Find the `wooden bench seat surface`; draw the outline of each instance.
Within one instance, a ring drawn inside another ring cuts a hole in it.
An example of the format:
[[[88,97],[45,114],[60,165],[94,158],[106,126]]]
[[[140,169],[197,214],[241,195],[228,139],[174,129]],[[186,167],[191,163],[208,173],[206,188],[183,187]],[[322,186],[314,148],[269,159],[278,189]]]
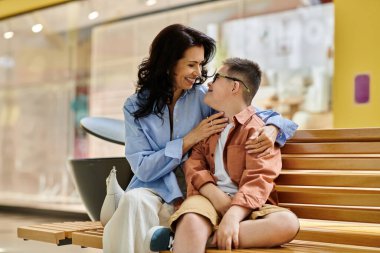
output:
[[[301,228],[299,233],[296,238],[298,240],[305,240],[310,241],[335,243],[351,245],[376,247],[380,248],[380,224],[368,223],[347,222],[305,219],[300,219]],[[59,240],[71,239],[72,244],[85,247],[102,248],[102,241],[103,229],[99,223],[100,222],[84,222],[85,226],[76,228],[76,230],[64,223],[57,223],[55,224],[58,228],[51,229],[50,224],[32,226],[19,228],[18,237],[25,239],[37,240],[59,244]],[[48,240],[44,240],[44,238],[51,238]]]
[[[100,222],[95,222],[87,221],[79,222],[71,222],[55,223],[34,225],[23,227],[18,227],[17,232],[18,237],[27,240],[34,240],[46,242],[61,245],[72,244],[72,233],[74,232],[90,230],[102,229],[102,226]]]

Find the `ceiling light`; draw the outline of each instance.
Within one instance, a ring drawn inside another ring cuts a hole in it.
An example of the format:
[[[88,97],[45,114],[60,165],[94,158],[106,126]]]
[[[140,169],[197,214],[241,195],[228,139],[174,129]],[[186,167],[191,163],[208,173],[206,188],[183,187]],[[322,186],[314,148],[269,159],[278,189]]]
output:
[[[10,39],[14,36],[14,32],[10,31],[6,32],[3,34],[4,39]]]
[[[156,4],[157,2],[157,0],[146,0],[145,4],[148,6],[152,6]]]
[[[93,20],[97,18],[98,18],[99,14],[97,11],[94,11],[88,14],[88,18],[89,20]]]
[[[32,30],[34,33],[38,33],[42,31],[43,29],[43,25],[41,24],[36,24],[32,26]]]

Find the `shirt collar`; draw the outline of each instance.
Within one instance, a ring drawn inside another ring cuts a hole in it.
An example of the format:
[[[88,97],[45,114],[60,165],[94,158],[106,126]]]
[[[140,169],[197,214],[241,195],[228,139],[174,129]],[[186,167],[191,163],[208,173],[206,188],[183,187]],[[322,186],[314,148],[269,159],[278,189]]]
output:
[[[246,124],[247,121],[250,120],[255,113],[255,108],[254,110],[253,106],[249,106],[242,111],[235,115],[234,116],[234,121],[240,123],[242,125]]]
[[[184,90],[180,97],[181,98],[182,98],[191,93],[195,91],[195,86],[194,84],[192,88],[188,90]]]

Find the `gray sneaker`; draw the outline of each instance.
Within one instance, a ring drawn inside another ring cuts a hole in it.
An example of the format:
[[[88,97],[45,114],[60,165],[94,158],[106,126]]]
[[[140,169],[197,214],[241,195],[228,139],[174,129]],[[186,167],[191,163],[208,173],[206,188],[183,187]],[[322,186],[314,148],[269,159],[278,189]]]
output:
[[[174,234],[172,230],[170,228],[161,226],[155,226],[149,230],[144,242],[145,249],[156,252],[161,251],[167,250],[171,250],[174,240]]]

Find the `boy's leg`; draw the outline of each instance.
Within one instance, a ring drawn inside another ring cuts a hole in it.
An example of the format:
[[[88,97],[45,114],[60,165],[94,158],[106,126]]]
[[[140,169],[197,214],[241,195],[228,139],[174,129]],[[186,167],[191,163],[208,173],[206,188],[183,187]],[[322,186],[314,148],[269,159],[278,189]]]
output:
[[[184,252],[191,252],[193,253],[198,252],[202,253],[205,252],[206,244],[214,228],[219,222],[219,218],[215,209],[209,200],[203,196],[199,195],[195,195],[186,199],[181,206],[171,217],[169,221],[171,227],[175,233],[173,248],[175,253]]]
[[[173,253],[201,253],[205,252],[206,245],[207,241],[210,236],[212,232],[212,225],[209,219],[206,218],[201,215],[194,213],[186,213],[181,217],[177,223],[174,243],[173,246]]]
[[[294,239],[297,234],[299,230],[299,223],[298,219],[295,214],[289,211],[278,211],[265,215],[262,219],[248,220],[243,221],[240,223],[239,238],[239,248],[265,247],[273,247],[281,245],[285,243],[289,242]]]

